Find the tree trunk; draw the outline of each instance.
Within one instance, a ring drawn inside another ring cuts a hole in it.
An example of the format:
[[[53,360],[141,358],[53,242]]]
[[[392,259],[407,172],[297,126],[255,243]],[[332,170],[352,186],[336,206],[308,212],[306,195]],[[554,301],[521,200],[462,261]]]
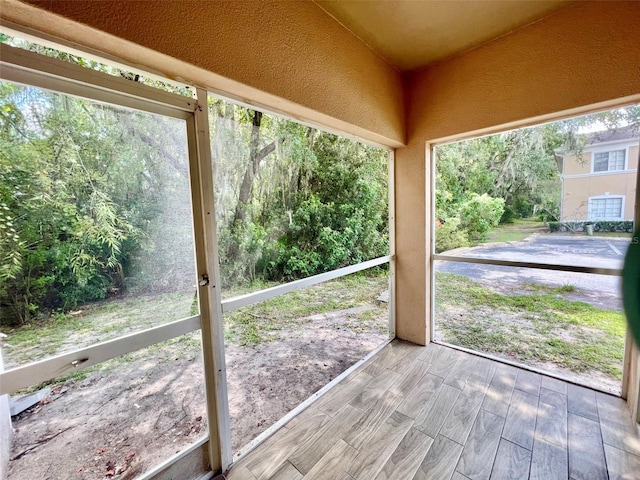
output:
[[[246,218],[248,205],[253,191],[254,179],[260,161],[275,150],[275,141],[260,149],[260,129],[263,113],[255,110],[253,114],[251,136],[249,148],[249,156],[246,169],[241,184],[238,199],[231,222],[229,227],[232,237],[236,236],[242,228]],[[227,263],[232,262],[239,257],[240,247],[238,242],[232,240],[229,244],[225,261]]]

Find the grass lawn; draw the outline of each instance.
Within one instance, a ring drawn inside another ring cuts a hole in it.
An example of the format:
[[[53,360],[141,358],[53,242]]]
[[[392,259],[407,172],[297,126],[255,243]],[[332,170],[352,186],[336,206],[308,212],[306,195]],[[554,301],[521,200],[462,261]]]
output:
[[[8,336],[3,340],[5,365],[9,368],[70,351],[129,333],[183,318],[194,314],[193,293],[123,297],[86,305],[71,314],[54,314],[33,324],[2,331]],[[349,313],[346,326],[356,332],[366,330],[373,316],[383,314],[387,304],[380,305],[375,299],[388,287],[388,273],[382,269],[373,269],[286,294],[258,304],[248,306],[224,315],[225,339],[238,345],[252,346],[278,338],[279,332],[313,321],[307,317],[358,307],[370,307]],[[196,331],[107,361],[95,366],[75,371],[55,380],[59,383],[69,379],[82,380],[95,370],[112,371],[133,360],[148,359],[156,363],[168,363],[177,357],[196,358],[201,352],[200,332]],[[255,291],[272,285],[259,284],[249,290]],[[233,295],[247,293],[247,288],[234,290]],[[36,390],[43,385],[38,385],[24,391]]]
[[[486,285],[460,275],[438,272],[436,276],[436,329],[445,342],[531,364],[552,363],[571,372],[597,372],[613,379],[621,378],[626,324],[622,313],[601,309],[566,297],[578,293],[570,286],[552,288],[534,284],[519,285],[512,291],[496,291]],[[73,315],[55,315],[34,325],[5,331],[5,358],[10,366],[40,359],[151,326],[182,318],[191,313],[193,294],[122,298],[85,306]],[[229,313],[224,316],[226,340],[237,345],[257,345],[291,333],[296,327],[314,321],[309,317],[355,308],[349,315],[349,327],[355,331],[367,328],[367,322],[383,308],[376,301],[377,296],[387,288],[388,276],[385,270],[352,275],[294,292]],[[182,355],[198,354],[200,346],[197,332],[128,355],[148,356],[160,361],[169,360],[178,352]],[[73,375],[83,376],[94,369],[115,368],[118,362],[129,360],[123,356],[87,370],[80,370]]]
[[[130,333],[184,318],[197,313],[193,292],[187,292],[180,294],[146,295],[116,298],[83,306],[76,311],[68,314],[56,313],[38,321],[18,328],[7,328],[2,330],[7,336],[4,340],[4,360],[8,368],[118,337]],[[255,345],[273,338],[275,332],[295,325],[297,319],[339,310],[375,304],[376,297],[387,288],[389,274],[381,268],[367,272],[355,274],[280,296],[259,304],[251,305],[224,315],[226,340],[242,345]],[[273,285],[258,284],[249,289],[238,289],[228,292],[233,296],[259,290]],[[371,312],[363,311],[351,315],[366,321]]]
[[[599,309],[587,303],[566,299],[567,295],[574,293],[575,288],[568,286],[553,288],[535,284],[519,284],[513,291],[499,292],[464,276],[439,271],[436,275],[436,329],[446,342],[482,352],[504,357],[527,364],[536,365],[552,363],[563,369],[580,373],[597,372],[613,379],[621,379],[626,323],[622,312]]]
[[[277,337],[277,331],[292,328],[303,319],[316,315],[370,305],[376,305],[376,297],[388,288],[388,275],[386,271],[381,270],[368,273],[351,275],[283,295],[258,304],[251,305],[229,313],[225,315],[225,338],[241,345],[255,345]],[[350,316],[362,321],[369,320],[372,312],[368,309],[351,313]],[[358,329],[358,325],[351,325],[352,328]]]
[[[489,233],[485,242],[484,243],[506,242],[515,241],[522,241],[530,235],[534,233],[543,233],[548,232],[548,228],[541,221],[536,218],[531,218],[529,219],[517,219],[510,223],[500,224]]]
[[[194,292],[154,295],[145,295],[126,297],[118,297],[108,300],[84,305],[76,311],[67,314],[55,313],[47,317],[21,327],[2,329],[7,336],[4,340],[4,359],[7,367],[38,360],[56,354],[70,351],[121,336],[133,332],[156,326],[190,316],[194,313]]]

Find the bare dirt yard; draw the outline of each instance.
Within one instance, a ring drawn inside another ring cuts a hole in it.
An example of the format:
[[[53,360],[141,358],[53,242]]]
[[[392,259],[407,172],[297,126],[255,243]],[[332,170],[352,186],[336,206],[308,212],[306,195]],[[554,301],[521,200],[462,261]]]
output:
[[[8,480],[52,480],[133,479],[207,434],[207,423],[199,331],[108,361],[89,371],[83,371],[49,385],[51,395],[13,418],[14,438]],[[386,287],[386,276],[357,280],[340,290],[334,285],[320,286],[261,307],[247,307],[227,319],[226,359],[233,448],[235,453],[280,418],[384,341],[388,334],[388,311],[386,303],[375,300]]]

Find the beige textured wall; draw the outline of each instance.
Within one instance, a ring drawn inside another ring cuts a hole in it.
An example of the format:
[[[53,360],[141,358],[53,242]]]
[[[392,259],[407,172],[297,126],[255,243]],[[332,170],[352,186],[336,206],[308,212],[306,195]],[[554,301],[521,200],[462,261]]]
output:
[[[591,152],[584,152],[579,158],[575,156],[571,155],[565,156],[564,160],[563,171],[564,175],[586,174],[590,173],[591,169],[592,156]]]
[[[585,151],[579,159],[574,156],[566,156],[564,162],[564,169],[563,173],[567,175],[584,174],[590,174],[593,163],[593,152],[589,151]],[[628,149],[627,169],[636,169],[638,164],[638,146],[633,146]],[[609,149],[614,150],[621,149],[627,147],[612,145]]]
[[[599,175],[590,175],[585,177],[571,178],[564,179],[562,214],[562,221],[575,221],[586,220],[588,216],[588,197],[607,195],[625,195],[624,206],[624,220],[634,220],[634,209],[636,185],[636,172],[634,172]]]
[[[398,272],[397,302],[398,336],[419,343],[428,342],[430,309],[428,292],[430,288],[429,265],[430,231],[428,203],[430,198],[430,167],[425,161],[425,145],[433,140],[477,133],[486,133],[554,118],[559,111],[565,116],[617,105],[624,96],[626,102],[640,101],[640,48],[636,32],[640,32],[640,2],[579,2],[546,18],[458,57],[453,58],[407,76],[405,92],[408,113],[407,134],[408,146],[396,150],[396,209]]]
[[[390,146],[403,145],[405,136],[401,75],[311,1],[294,2],[270,0],[250,1],[218,1],[62,0],[27,0],[38,8],[16,0],[0,0],[0,15],[5,19],[90,48],[175,79],[182,78],[252,104],[283,112],[302,120],[320,124]],[[52,18],[49,11],[76,22]]]
[[[570,222],[577,221],[586,220],[588,215],[588,196],[581,193],[581,185],[574,185],[574,182],[565,179],[564,189],[562,197],[561,214],[561,221],[566,221]]]
[[[634,218],[634,209],[636,185],[636,172],[632,171],[628,173],[605,173],[591,174],[593,152],[584,152],[580,160],[573,156],[567,156],[564,161],[564,175],[590,175],[589,177],[565,178],[562,193],[561,220],[566,221],[573,221],[586,220],[588,216],[588,197],[593,196],[605,195],[607,192],[612,195],[625,195],[624,220],[630,220]],[[636,170],[638,165],[638,146],[631,146],[628,151],[627,170]]]

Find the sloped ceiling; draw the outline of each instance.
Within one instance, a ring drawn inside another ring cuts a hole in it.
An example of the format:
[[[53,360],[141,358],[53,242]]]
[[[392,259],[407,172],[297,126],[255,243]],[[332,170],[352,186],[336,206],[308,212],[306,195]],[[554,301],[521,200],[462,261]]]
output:
[[[315,3],[400,71],[414,70],[466,51],[544,17],[573,2],[568,0],[379,0],[316,0]]]

